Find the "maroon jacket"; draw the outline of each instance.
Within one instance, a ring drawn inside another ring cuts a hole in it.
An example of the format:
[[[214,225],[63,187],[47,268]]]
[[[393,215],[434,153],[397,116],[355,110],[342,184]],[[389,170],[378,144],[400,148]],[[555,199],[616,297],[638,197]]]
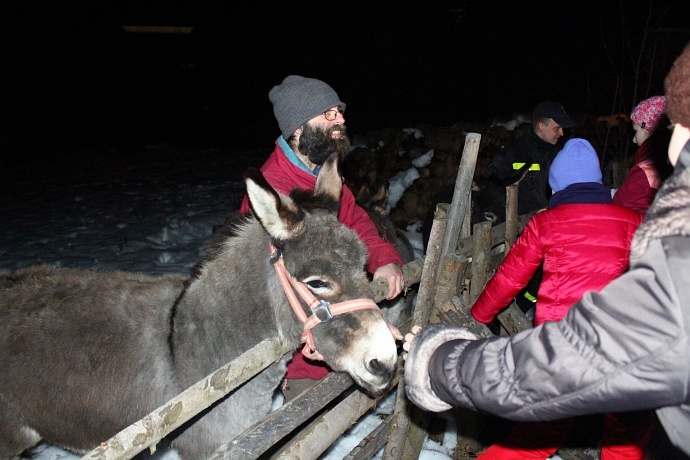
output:
[[[536,213],[524,229],[493,277],[488,283],[471,309],[472,316],[478,321],[485,324],[492,322],[500,311],[510,304],[512,300],[527,283],[543,261],[543,278],[538,292],[534,322],[535,326],[548,321],[557,321],[563,318],[572,304],[579,300],[586,291],[593,290],[598,291],[627,270],[631,242],[635,231],[642,220],[642,215],[626,208],[608,203],[586,203],[582,204],[564,204]]]
[[[661,178],[653,163],[651,156],[650,147],[651,143],[645,141],[636,151],[634,159],[634,163],[624,181],[614,195],[613,200],[614,203],[636,211],[644,215],[652,202],[661,184]]]

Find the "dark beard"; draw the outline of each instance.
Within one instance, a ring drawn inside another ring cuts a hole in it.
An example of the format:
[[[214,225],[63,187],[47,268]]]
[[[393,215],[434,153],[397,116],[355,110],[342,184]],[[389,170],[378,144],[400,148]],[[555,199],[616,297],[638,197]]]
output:
[[[330,155],[337,153],[340,157],[341,161],[345,159],[349,152],[350,148],[350,141],[344,125],[339,125],[326,129],[316,126],[305,124],[302,128],[302,132],[299,139],[298,148],[301,153],[308,157],[309,161],[317,165],[322,165]],[[332,130],[338,130],[342,132],[342,138],[333,138],[331,134]]]

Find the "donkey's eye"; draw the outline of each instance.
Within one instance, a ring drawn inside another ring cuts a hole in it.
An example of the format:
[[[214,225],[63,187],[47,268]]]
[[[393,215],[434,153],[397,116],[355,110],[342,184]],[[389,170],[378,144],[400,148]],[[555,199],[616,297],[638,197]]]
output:
[[[311,288],[314,289],[319,289],[330,288],[330,283],[327,282],[321,279],[315,279],[304,282]]]

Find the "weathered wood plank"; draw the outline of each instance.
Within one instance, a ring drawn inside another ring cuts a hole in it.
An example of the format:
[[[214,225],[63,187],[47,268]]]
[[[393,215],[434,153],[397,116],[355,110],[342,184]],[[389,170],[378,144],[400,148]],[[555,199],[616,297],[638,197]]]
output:
[[[246,460],[258,458],[285,437],[340,395],[354,384],[348,374],[332,372],[313,387],[274,411],[233,440],[217,449],[211,457],[214,460]]]
[[[503,223],[492,227],[490,232],[491,238],[491,248],[495,247],[501,244],[505,243],[506,223]],[[456,253],[467,257],[471,257],[474,249],[473,237],[472,236],[464,238],[459,241]],[[517,221],[517,225],[520,231],[521,231],[534,214],[528,214],[526,215],[518,216]]]
[[[394,459],[401,460],[404,454],[418,456],[419,450],[414,454],[414,448],[410,449],[408,442],[412,430],[416,431],[415,438],[419,436],[419,429],[425,431],[424,418],[417,415],[420,410],[410,403],[405,395],[404,382],[402,378],[403,367],[401,365],[398,374],[399,380],[397,390],[395,408],[387,443],[383,455],[384,460]],[[438,267],[441,255],[442,242],[446,229],[447,218],[443,212],[438,212],[435,216],[432,226],[419,290],[412,324],[423,326],[428,323],[433,305],[433,299],[435,292],[435,284]],[[420,419],[416,429],[412,425],[411,416]]]
[[[385,446],[389,431],[390,425],[392,418],[392,413],[383,420],[381,424],[377,427],[367,436],[347,455],[342,460],[369,460]]]
[[[470,303],[473,304],[483,290],[492,270],[491,263],[491,248],[492,244],[491,237],[491,221],[486,221],[474,225],[472,261],[472,272],[470,284]]]
[[[481,137],[479,133],[467,133],[465,143],[456,178],[454,193],[447,221],[447,228],[444,235],[441,251],[441,256],[451,252],[455,252],[463,223],[469,207],[469,200],[467,199],[471,192],[472,184]]]
[[[368,396],[361,389],[357,388],[330,410],[326,411],[299,433],[287,444],[270,458],[277,460],[291,460],[295,459],[306,460],[315,460],[333,444],[341,435],[355,424],[366,412],[375,407],[379,400]]]
[[[468,262],[464,256],[460,256],[456,254],[449,254],[445,256],[441,262],[442,266],[436,282],[436,290],[434,300],[434,309],[433,307],[431,322],[435,322],[434,319],[436,313],[445,306],[450,303],[452,298],[455,296],[464,275]]]
[[[293,349],[281,343],[277,338],[261,342],[231,362],[223,366],[175,397],[156,409],[146,416],[123,430],[83,456],[81,460],[121,460],[130,459],[150,446],[154,446],[169,433],[176,429],[213,403],[268,366],[278,358]]]
[[[516,303],[513,302],[497,316],[498,320],[510,335],[513,335],[521,331],[533,327],[533,323],[528,319]]]
[[[507,254],[510,248],[514,244],[521,229],[518,218],[518,184],[514,184],[506,187],[506,215],[505,236],[504,234],[505,243],[504,254]]]

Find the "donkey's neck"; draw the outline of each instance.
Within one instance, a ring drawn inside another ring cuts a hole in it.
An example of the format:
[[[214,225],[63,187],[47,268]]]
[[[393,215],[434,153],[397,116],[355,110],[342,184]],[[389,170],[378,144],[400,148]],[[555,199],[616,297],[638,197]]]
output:
[[[176,365],[191,370],[201,368],[202,372],[208,373],[236,357],[264,339],[278,337],[283,341],[298,347],[302,326],[292,312],[270,260],[269,237],[257,222],[252,221],[241,228],[237,236],[231,237],[225,242],[219,255],[203,264],[196,279],[192,280],[176,308],[172,343],[175,355]],[[199,356],[198,350],[214,350],[213,355]],[[227,340],[230,335],[234,340]]]

